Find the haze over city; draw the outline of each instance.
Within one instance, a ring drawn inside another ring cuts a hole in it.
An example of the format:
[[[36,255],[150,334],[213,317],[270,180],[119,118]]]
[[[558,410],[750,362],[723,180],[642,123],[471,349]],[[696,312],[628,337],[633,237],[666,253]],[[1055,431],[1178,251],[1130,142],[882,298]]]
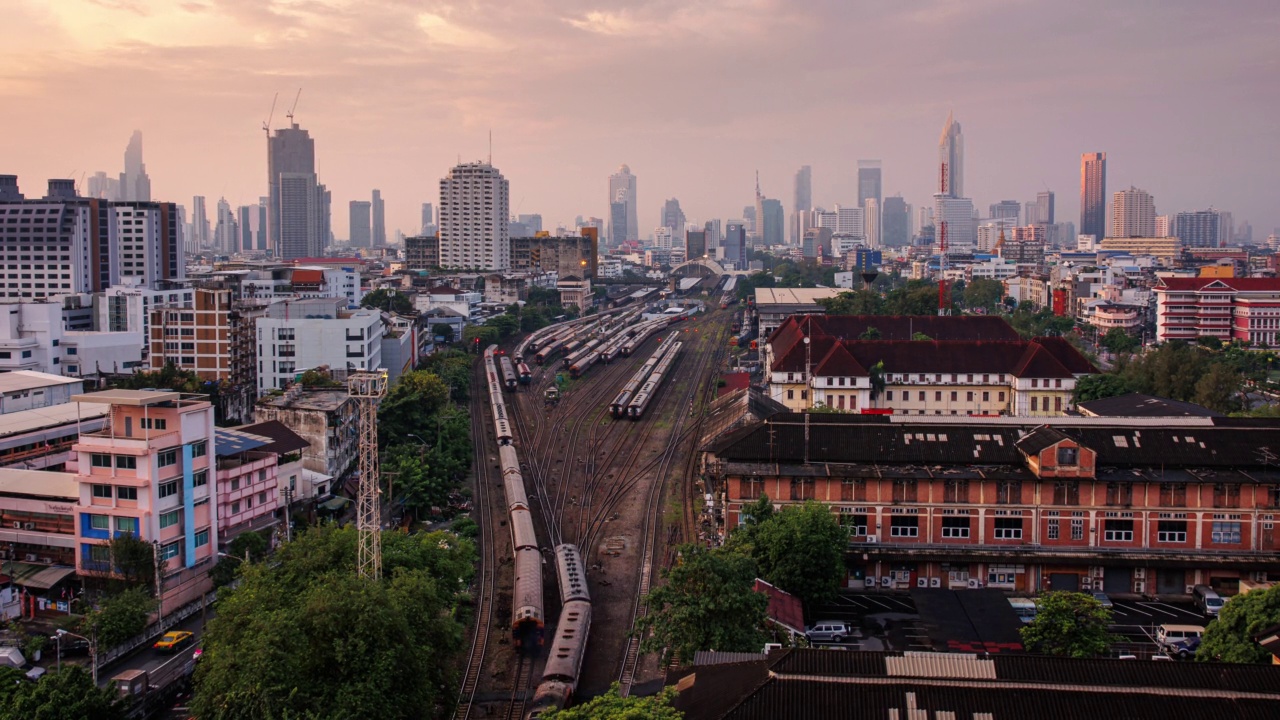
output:
[[[511,213],[542,213],[547,228],[585,216],[608,217],[607,176],[625,162],[638,177],[639,229],[652,233],[664,198],[678,197],[690,220],[735,217],[752,201],[756,169],[764,192],[791,210],[793,173],[802,164],[812,165],[815,205],[856,204],[856,162],[865,157],[883,161],[885,193],[923,204],[935,189],[938,134],[950,110],[965,128],[966,190],[980,209],[1002,199],[1026,200],[1045,188],[1056,191],[1060,217],[1076,218],[1081,152],[1107,152],[1109,189],[1136,185],[1152,193],[1160,214],[1217,207],[1252,225],[1256,241],[1280,224],[1275,192],[1280,175],[1280,139],[1271,121],[1280,109],[1275,83],[1280,9],[1274,2],[1051,3],[1002,0],[909,3],[633,2],[418,3],[372,0],[299,3],[276,0],[206,0],[178,3],[143,0],[7,0],[0,40],[10,52],[0,79],[0,100],[7,109],[0,172],[16,174],[25,193],[41,194],[46,179],[118,172],[132,130],[142,130],[154,199],[189,204],[194,195],[252,204],[267,191],[263,123],[278,92],[272,128],[286,126],[285,113],[302,87],[295,120],[315,138],[318,171],[339,209],[379,188],[387,202],[387,232],[418,230],[421,203],[438,201],[438,181],[455,162],[487,158],[493,132],[493,162],[511,182]],[[335,233],[347,234],[335,208]]]

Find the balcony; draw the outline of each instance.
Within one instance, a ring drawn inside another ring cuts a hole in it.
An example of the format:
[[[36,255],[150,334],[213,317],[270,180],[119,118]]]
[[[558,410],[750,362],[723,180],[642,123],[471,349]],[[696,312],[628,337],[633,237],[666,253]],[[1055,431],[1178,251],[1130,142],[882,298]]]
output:
[[[915,559],[943,562],[1007,561],[1016,558],[1045,562],[1074,562],[1106,565],[1127,564],[1135,561],[1174,567],[1202,567],[1206,565],[1221,565],[1244,569],[1266,569],[1274,567],[1277,551],[1205,549],[1161,549],[1130,546],[1046,546],[1026,542],[1004,545],[992,545],[989,537],[985,544],[978,544],[975,534],[965,544],[961,542],[944,543],[902,542],[895,538],[879,538],[869,541],[851,540],[846,551],[854,555],[862,554],[879,559]]]

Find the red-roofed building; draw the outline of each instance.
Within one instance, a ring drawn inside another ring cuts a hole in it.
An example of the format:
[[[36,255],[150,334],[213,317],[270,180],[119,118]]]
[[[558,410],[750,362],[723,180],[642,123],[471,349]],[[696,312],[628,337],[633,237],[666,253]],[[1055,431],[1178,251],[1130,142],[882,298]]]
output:
[[[749,373],[743,372],[736,372],[734,373],[726,373],[721,376],[725,384],[719,388],[718,395],[721,396],[735,391],[748,389],[750,385],[750,377]]]
[[[803,606],[799,598],[757,577],[754,587],[755,591],[766,595],[769,599],[767,610],[767,616],[773,623],[790,632],[793,636],[805,634],[805,627],[803,613]]]
[[[1181,278],[1161,278],[1154,290],[1157,300],[1157,340],[1195,340],[1200,337],[1215,337],[1223,341],[1239,340],[1254,344],[1276,345],[1280,337],[1280,278],[1215,278],[1207,277]]]

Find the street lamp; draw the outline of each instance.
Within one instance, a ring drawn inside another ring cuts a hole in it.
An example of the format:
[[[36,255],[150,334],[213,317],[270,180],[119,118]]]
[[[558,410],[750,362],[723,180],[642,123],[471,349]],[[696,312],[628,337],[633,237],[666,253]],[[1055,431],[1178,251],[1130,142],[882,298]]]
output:
[[[97,650],[96,642],[94,639],[73,633],[59,628],[56,632],[56,636],[59,640],[58,645],[58,666],[60,670],[60,638],[64,636],[69,636],[84,640],[89,643],[89,647],[91,662],[92,678],[95,688],[98,684],[98,666],[96,648]]]

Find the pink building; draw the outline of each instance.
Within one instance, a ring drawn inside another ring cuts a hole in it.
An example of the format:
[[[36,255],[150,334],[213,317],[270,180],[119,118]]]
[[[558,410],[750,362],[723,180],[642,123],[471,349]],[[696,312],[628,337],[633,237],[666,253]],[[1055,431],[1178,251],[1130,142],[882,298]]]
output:
[[[282,452],[296,452],[307,446],[305,442],[282,426],[280,430],[293,438],[288,450],[281,451],[279,443],[270,437],[259,435],[240,429],[217,429],[217,512],[220,540],[224,545],[241,532],[261,530],[278,522],[278,511],[282,505],[279,484],[279,465]]]
[[[212,503],[215,437],[214,409],[204,396],[192,396],[170,391],[114,390],[72,396],[72,401],[110,405],[109,423],[101,431],[81,434],[72,451],[78,455],[79,498],[75,531],[77,572],[84,574],[112,572],[107,540],[127,532],[155,545],[164,570],[161,581],[164,607],[173,608],[200,597],[210,587],[207,572],[215,560],[218,543],[217,515]]]

